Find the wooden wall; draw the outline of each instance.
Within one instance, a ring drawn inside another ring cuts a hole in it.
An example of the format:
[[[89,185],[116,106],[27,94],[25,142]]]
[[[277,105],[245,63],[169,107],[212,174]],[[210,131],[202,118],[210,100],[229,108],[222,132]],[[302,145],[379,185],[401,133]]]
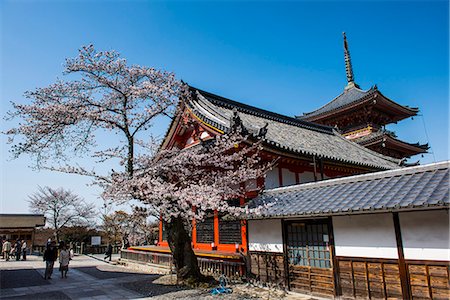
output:
[[[341,257],[337,257],[340,291],[344,299],[361,299],[403,299],[399,268],[397,260],[373,259],[355,258]]]
[[[409,282],[411,292],[410,292],[413,299],[450,299],[450,291],[449,262],[444,262],[440,263],[431,261],[430,262],[422,261],[415,262],[413,261],[407,262]]]
[[[343,299],[406,299],[403,295],[398,261],[394,259],[381,259],[346,257],[336,257],[338,278],[338,286],[334,287],[333,270],[331,269],[296,266],[289,266],[289,286],[291,290],[311,294],[317,294],[331,296],[338,294]],[[425,261],[406,261],[408,272],[408,282],[411,299],[450,299],[450,266],[448,262]],[[254,278],[261,282],[275,284],[281,287],[287,287],[287,279],[285,275],[285,261],[282,253],[260,252],[249,252],[250,260],[250,270]]]
[[[354,258],[344,257],[337,257],[338,264],[339,284],[342,298],[347,299],[406,299],[403,295],[400,278],[399,265],[397,260]],[[410,261],[406,261],[408,272],[408,278],[409,292],[412,299],[450,299],[450,289],[449,264],[445,262],[422,261],[418,262]]]
[[[250,260],[250,271],[252,276],[257,280],[264,283],[268,283],[275,284],[281,287],[286,287],[285,262],[283,253],[267,252],[260,252],[253,251],[249,252]]]
[[[335,295],[335,293],[333,269],[323,268],[319,268],[307,266],[293,266],[293,265],[289,267],[289,285],[291,290],[311,294],[331,296]]]

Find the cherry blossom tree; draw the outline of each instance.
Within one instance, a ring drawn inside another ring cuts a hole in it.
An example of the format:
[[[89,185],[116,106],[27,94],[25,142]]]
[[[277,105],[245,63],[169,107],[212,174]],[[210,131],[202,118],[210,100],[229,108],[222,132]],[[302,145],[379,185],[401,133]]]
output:
[[[35,167],[46,168],[71,173],[93,176],[101,181],[108,181],[108,174],[97,174],[94,170],[68,163],[74,156],[91,156],[101,163],[112,158],[118,158],[125,167],[127,174],[133,175],[134,167],[135,147],[139,142],[137,135],[149,129],[158,116],[171,114],[179,95],[180,83],[172,73],[135,65],[130,66],[116,51],[98,51],[92,45],[81,48],[77,57],[66,60],[64,74],[68,76],[68,80],[60,80],[46,87],[26,92],[24,96],[31,101],[26,104],[12,103],[14,109],[8,113],[8,119],[18,118],[23,122],[6,132],[10,136],[9,141],[12,145],[12,152],[15,158],[25,153],[35,158]],[[118,142],[116,146],[102,150],[97,143],[98,133],[105,133]],[[146,140],[153,140],[148,134]]]
[[[168,236],[168,243],[172,253],[177,271],[177,278],[182,281],[196,281],[204,279],[199,270],[196,257],[191,247],[191,225],[193,219],[200,221],[211,211],[223,212],[238,217],[251,213],[257,213],[262,207],[252,210],[245,207],[232,207],[227,200],[237,199],[246,196],[246,183],[253,182],[264,175],[273,163],[262,162],[260,154],[261,148],[261,140],[257,135],[248,133],[242,125],[232,126],[229,132],[204,141],[197,145],[186,149],[172,149],[160,151],[156,157],[142,157],[136,162],[139,166],[131,179],[126,173],[113,175],[113,182],[105,192],[105,197],[117,200],[125,201],[129,199],[136,198],[161,215],[165,223]],[[239,115],[235,114],[234,120],[239,120]]]
[[[96,51],[92,45],[81,48],[77,57],[66,60],[64,74],[68,75],[67,80],[59,80],[54,84],[24,93],[31,102],[26,104],[12,103],[14,109],[7,114],[10,119],[19,118],[21,123],[7,132],[14,156],[29,155],[35,159],[35,167],[90,176],[105,189],[104,197],[119,203],[137,199],[163,218],[167,224],[168,240],[174,259],[179,279],[202,279],[191,244],[190,229],[192,219],[200,221],[208,211],[213,210],[238,215],[250,212],[245,208],[239,208],[228,205],[228,200],[245,196],[245,184],[264,175],[270,165],[260,162],[262,128],[259,133],[248,133],[235,113],[231,121],[230,131],[185,150],[173,149],[160,149],[156,147],[155,138],[147,132],[143,140],[137,136],[150,128],[157,117],[164,115],[173,115],[178,100],[188,101],[190,96],[189,89],[175,78],[174,74],[141,66],[130,66],[116,51]],[[101,163],[117,158],[124,167],[123,171],[112,171],[106,174],[98,174],[94,168],[87,168],[73,163],[73,158],[91,156]],[[105,149],[98,145],[99,134],[107,134],[109,141],[118,142],[114,147]],[[161,150],[156,153],[135,154],[137,146]]]
[[[91,222],[95,215],[94,206],[85,202],[82,198],[70,191],[63,188],[54,189],[46,186],[47,187],[39,187],[37,192],[29,196],[29,206],[31,210],[36,213],[45,214],[48,226],[54,229],[55,233],[55,238],[59,241],[60,234],[65,227],[72,226],[85,226],[92,225]]]

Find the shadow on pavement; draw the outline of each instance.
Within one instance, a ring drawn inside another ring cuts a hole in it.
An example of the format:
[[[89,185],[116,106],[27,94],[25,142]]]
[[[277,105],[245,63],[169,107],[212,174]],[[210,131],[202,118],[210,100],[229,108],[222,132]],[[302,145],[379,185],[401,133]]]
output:
[[[72,299],[63,293],[58,291],[53,291],[55,292],[36,293],[31,295],[24,295],[1,298],[3,300],[14,300],[18,299],[23,300],[21,299],[28,300],[36,300],[34,299],[41,300],[70,300]]]
[[[96,267],[76,267],[78,268],[74,268],[74,269],[82,272],[96,278],[101,280],[115,278],[133,276],[141,276],[145,278],[152,278],[154,279],[158,277],[158,275],[149,274],[145,274],[129,272],[119,272],[107,270],[101,270]]]
[[[18,270],[0,270],[0,289],[19,288],[23,287],[36,286],[46,285],[50,284],[48,281],[44,280],[41,274],[37,271],[33,269],[22,269]]]
[[[132,282],[124,283],[121,284],[122,287],[138,293],[145,297],[150,297],[157,296],[169,293],[188,289],[187,287],[172,285],[155,284],[153,282],[156,278],[149,280],[150,279],[136,281]]]

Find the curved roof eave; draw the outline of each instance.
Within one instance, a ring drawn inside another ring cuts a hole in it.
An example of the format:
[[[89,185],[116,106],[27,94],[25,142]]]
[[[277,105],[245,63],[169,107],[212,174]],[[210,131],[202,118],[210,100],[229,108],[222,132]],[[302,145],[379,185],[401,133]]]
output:
[[[295,116],[302,120],[316,120],[322,118],[331,116],[340,113],[340,111],[350,109],[366,103],[366,101],[371,99],[375,95],[379,95],[383,99],[384,99],[387,105],[395,109],[406,117],[415,116],[419,112],[419,108],[414,108],[402,105],[392,100],[384,95],[376,88],[372,88],[366,91],[359,89],[355,87],[351,90],[357,90],[361,93],[365,94],[361,97],[356,99],[342,104],[338,106],[327,110],[326,107],[332,105],[333,102],[339,100],[338,98],[345,95],[345,91],[326,104],[314,111],[305,114],[301,116]]]
[[[374,169],[383,170],[399,168],[400,160],[399,160],[384,156],[378,153],[357,144],[346,139],[330,127],[325,127],[332,130],[331,131],[327,130],[326,132],[319,131],[323,133],[330,134],[339,138],[346,143],[351,143],[352,147],[357,147],[361,151],[377,157],[385,162],[385,166],[381,166],[376,164],[367,163],[363,163],[355,160],[343,159],[336,157],[329,156],[308,151],[290,148],[282,145],[274,141],[266,139],[265,142],[270,145],[284,151],[288,151],[292,153],[323,158],[333,161]],[[200,120],[204,122],[209,126],[224,132],[228,132],[229,128],[212,120],[206,116],[192,103],[187,103],[188,106],[193,114]],[[305,128],[303,125],[296,122],[288,122],[289,125]],[[285,123],[283,119],[281,120],[275,117],[274,121]],[[230,102],[228,109],[233,109],[234,107]],[[267,117],[264,115],[256,115],[259,117]],[[314,130],[316,128],[307,128],[305,129]],[[203,96],[201,90],[199,90],[201,96]],[[243,113],[250,113],[247,111],[243,111]],[[213,94],[207,93],[210,95],[217,96]],[[234,103],[243,104],[233,101]]]

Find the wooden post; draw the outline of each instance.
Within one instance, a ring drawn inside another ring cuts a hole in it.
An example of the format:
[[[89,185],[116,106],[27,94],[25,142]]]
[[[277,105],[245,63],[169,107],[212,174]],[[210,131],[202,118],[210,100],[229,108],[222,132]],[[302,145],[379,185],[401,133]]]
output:
[[[286,288],[290,291],[289,267],[288,253],[287,244],[287,223],[283,220],[285,219],[281,219],[282,234],[283,250],[284,270]]]
[[[339,267],[335,251],[335,244],[334,233],[332,223],[332,217],[328,217],[328,228],[329,240],[330,254],[332,263],[334,282],[334,295],[337,296],[341,295],[341,289],[339,275]]]
[[[217,210],[215,210],[214,213],[214,239],[215,249],[210,249],[213,250],[217,250],[217,248],[219,244],[219,214]]]
[[[321,180],[324,180],[324,170],[323,159],[320,159],[320,170]]]
[[[401,285],[403,297],[405,299],[410,299],[410,288],[408,272],[407,267],[405,261],[403,248],[401,231],[399,217],[398,213],[394,211],[393,216],[394,226],[396,238],[398,254],[398,258],[399,270]]]
[[[284,186],[283,185],[283,181],[282,168],[280,164],[278,167],[279,186],[280,187]]]
[[[317,181],[317,169],[316,158],[317,157],[313,156],[313,167],[314,173],[313,171],[314,175],[314,181]]]

